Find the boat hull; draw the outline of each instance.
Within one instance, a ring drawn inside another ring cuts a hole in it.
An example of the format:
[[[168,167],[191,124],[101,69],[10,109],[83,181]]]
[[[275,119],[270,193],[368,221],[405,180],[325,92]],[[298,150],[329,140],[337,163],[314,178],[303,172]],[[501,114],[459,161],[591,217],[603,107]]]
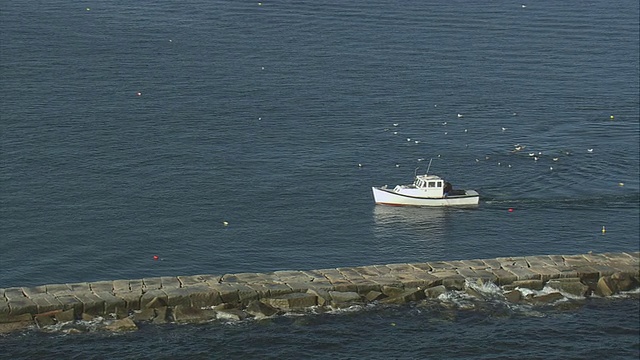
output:
[[[465,190],[463,195],[456,195],[440,198],[428,198],[408,195],[395,192],[391,189],[372,187],[373,196],[376,204],[395,206],[473,206],[479,204],[479,194],[473,190]]]

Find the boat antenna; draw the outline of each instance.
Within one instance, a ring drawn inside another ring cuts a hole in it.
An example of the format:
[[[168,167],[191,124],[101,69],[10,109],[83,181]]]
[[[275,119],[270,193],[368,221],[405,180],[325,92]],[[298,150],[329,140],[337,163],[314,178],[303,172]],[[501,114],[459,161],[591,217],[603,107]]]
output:
[[[425,175],[428,175],[429,170],[433,159],[431,157],[429,164]]]

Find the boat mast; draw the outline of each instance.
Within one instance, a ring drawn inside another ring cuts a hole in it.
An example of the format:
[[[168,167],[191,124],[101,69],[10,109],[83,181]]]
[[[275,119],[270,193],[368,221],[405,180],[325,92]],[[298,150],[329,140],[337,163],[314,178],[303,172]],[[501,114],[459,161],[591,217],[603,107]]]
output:
[[[428,175],[428,172],[430,168],[432,162],[432,158],[431,157],[429,164],[425,175]]]

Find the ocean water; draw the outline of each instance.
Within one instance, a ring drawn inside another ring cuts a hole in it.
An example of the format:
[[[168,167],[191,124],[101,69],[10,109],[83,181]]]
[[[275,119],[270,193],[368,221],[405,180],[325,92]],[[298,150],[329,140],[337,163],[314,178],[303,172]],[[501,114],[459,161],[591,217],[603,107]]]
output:
[[[640,158],[639,9],[638,1],[489,2],[423,1],[347,3],[339,1],[148,1],[70,2],[37,0],[26,3],[5,3],[0,8],[0,288],[160,276],[251,272],[547,254],[639,251]],[[441,307],[422,304],[397,308],[373,307],[344,312],[285,317],[260,323],[149,326],[129,335],[91,333],[76,335],[32,331],[0,337],[0,357],[143,358],[411,358],[637,358],[640,351],[638,296],[615,299],[588,299],[570,308],[512,309],[507,304]],[[430,172],[445,177],[457,188],[476,189],[482,196],[477,209],[390,208],[373,205],[370,186],[410,183],[417,167],[423,172],[432,158]]]

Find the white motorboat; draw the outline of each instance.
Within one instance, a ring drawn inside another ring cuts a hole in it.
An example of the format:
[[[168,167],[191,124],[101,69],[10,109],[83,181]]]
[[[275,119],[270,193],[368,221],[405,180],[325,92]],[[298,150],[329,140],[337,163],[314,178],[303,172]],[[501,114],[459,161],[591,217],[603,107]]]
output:
[[[390,205],[395,206],[469,206],[478,205],[479,201],[479,193],[474,190],[454,190],[451,184],[440,177],[435,175],[428,175],[428,168],[427,174],[421,175],[416,174],[413,184],[407,185],[397,185],[392,189],[386,186],[378,187],[372,187],[374,199],[376,204]]]

